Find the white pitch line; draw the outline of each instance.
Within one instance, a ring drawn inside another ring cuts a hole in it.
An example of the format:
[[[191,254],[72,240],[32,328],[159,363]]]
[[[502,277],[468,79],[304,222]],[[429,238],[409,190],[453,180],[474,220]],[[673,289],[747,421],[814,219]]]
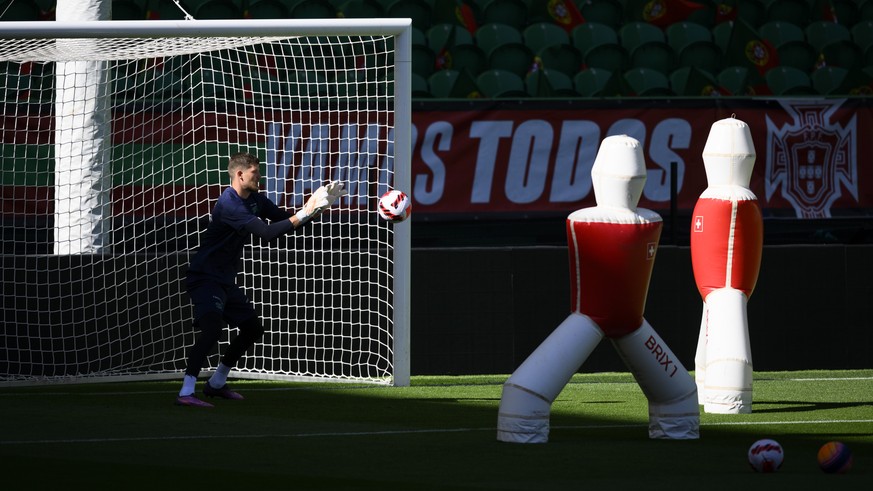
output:
[[[148,441],[212,440],[223,439],[239,440],[246,439],[285,438],[342,437],[380,436],[401,435],[458,433],[488,431],[496,431],[496,427],[485,427],[483,428],[459,428],[392,430],[352,432],[329,432],[274,434],[218,435],[165,436],[98,438],[68,439],[20,440],[0,440],[0,445],[31,445],[64,444],[110,443]],[[858,419],[856,420],[825,420],[719,422],[701,423],[700,427],[711,426],[733,426],[829,424],[860,424],[873,423],[873,419]],[[577,425],[567,426],[552,426],[552,429],[610,429],[647,427],[648,423],[638,423],[634,424]]]

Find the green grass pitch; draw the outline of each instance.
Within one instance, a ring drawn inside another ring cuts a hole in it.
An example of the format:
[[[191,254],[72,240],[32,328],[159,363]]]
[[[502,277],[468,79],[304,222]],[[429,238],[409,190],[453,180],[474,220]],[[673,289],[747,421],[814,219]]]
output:
[[[631,376],[624,373],[577,374],[552,406],[550,443],[525,445],[497,442],[495,428],[502,385],[508,376],[414,377],[410,388],[334,384],[312,384],[234,380],[231,384],[246,396],[246,401],[218,401],[212,410],[173,406],[179,381],[0,388],[0,461],[4,489],[182,489],[193,485],[203,489],[364,489],[431,490],[693,489],[698,490],[811,489],[820,490],[869,489],[873,482],[873,370],[851,371],[755,372],[753,413],[748,415],[701,415],[701,439],[692,441],[650,440],[647,436],[647,401]],[[754,440],[767,437],[782,443],[786,457],[782,468],[774,474],[757,474],[747,465],[746,452]],[[830,439],[845,442],[854,454],[854,469],[843,475],[824,474],[817,468],[816,450]]]

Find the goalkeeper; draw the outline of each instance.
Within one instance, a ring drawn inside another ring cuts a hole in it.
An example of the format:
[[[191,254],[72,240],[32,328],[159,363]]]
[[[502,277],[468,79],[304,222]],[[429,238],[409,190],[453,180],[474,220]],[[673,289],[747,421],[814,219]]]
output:
[[[259,161],[255,156],[245,153],[236,153],[229,159],[228,170],[231,182],[218,199],[212,211],[210,223],[201,238],[199,250],[191,260],[187,274],[186,285],[194,309],[194,325],[200,329],[199,337],[190,348],[182,387],[176,400],[176,405],[202,407],[213,406],[195,396],[195,383],[207,356],[220,337],[226,324],[237,326],[239,332],[226,349],[215,372],[203,387],[203,395],[234,400],[244,399],[240,394],[229,389],[226,382],[229,372],[243,355],[264,334],[264,328],[252,304],[235,282],[245,245],[252,235],[268,241],[293,231],[318,215],[347,193],[340,182],[334,181],[317,189],[301,209],[295,214],[284,211],[259,192]]]

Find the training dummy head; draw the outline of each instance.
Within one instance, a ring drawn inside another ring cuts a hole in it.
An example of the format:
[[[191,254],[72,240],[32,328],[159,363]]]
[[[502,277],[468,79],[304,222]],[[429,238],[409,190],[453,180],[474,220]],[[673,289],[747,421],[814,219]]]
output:
[[[636,210],[646,179],[646,169],[642,149],[638,140],[625,135],[617,135],[605,138],[602,142],[592,168],[592,179],[597,205],[626,208],[632,210]]]

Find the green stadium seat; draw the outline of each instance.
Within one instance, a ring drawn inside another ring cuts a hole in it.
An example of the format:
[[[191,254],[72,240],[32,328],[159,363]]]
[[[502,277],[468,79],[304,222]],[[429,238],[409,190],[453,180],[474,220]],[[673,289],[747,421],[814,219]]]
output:
[[[716,75],[716,79],[720,86],[732,96],[742,96],[749,95],[750,78],[750,70],[746,67],[736,66],[732,66],[724,69]]]
[[[632,67],[653,69],[665,74],[669,74],[675,69],[676,63],[676,57],[672,48],[666,42],[651,41],[642,44],[633,49],[630,53],[630,63]]]
[[[785,21],[769,21],[762,25],[758,29],[758,34],[764,39],[770,42],[773,46],[777,48],[785,43],[795,41],[806,41],[806,36],[803,29],[796,25]]]
[[[818,69],[813,72],[811,76],[813,86],[820,95],[833,95],[838,93],[849,71],[845,68],[832,66],[827,66]]]
[[[507,70],[521,77],[525,76],[529,72],[535,61],[535,54],[526,45],[518,43],[506,43],[498,46],[492,50],[488,56],[488,63],[490,68],[495,69]]]
[[[197,19],[239,19],[243,18],[243,13],[238,3],[231,0],[208,0],[201,3],[197,8],[195,12],[190,12]]]
[[[830,5],[831,5],[839,23],[851,29],[856,24],[860,17],[860,10],[859,6],[862,3],[857,0],[830,0]]]
[[[412,72],[427,77],[435,71],[436,55],[428,46],[422,45],[412,45]]]
[[[572,34],[572,43],[584,56],[590,49],[603,44],[619,44],[619,39],[616,31],[606,25],[590,22],[586,22],[573,29]]]
[[[550,46],[540,51],[538,55],[543,67],[552,71],[560,72],[570,77],[574,76],[582,67],[584,60],[580,52],[576,48],[569,44]]]
[[[864,53],[856,44],[848,40],[840,40],[829,43],[821,49],[821,54],[825,64],[828,66],[839,66],[850,70],[863,68],[865,66]]]
[[[505,98],[528,97],[523,79],[510,71],[492,69],[484,72],[476,78],[476,84],[479,88],[483,96],[489,98]]]
[[[163,20],[185,20],[185,15],[176,3],[172,0],[149,0],[147,13],[148,19]],[[185,0],[179,2],[183,9],[190,14],[194,15],[194,10]]]
[[[873,67],[873,44],[864,51],[863,59],[865,68],[869,67]]]
[[[693,42],[686,46],[678,53],[677,60],[677,66],[682,67],[692,66],[713,74],[719,73],[723,66],[724,52],[720,49],[718,45],[710,41],[699,41]]]
[[[624,77],[634,95],[641,97],[671,96],[675,95],[670,87],[670,83],[667,75],[656,70],[644,68],[632,68],[624,73]]]
[[[852,40],[861,50],[865,50],[873,44],[873,20],[864,20],[856,23],[851,29]]]
[[[286,19],[291,17],[290,11],[286,5],[279,0],[253,0],[248,6],[245,13],[249,18],[256,19]]]
[[[428,40],[426,34],[421,30],[411,26],[411,38],[412,44],[428,45]]]
[[[523,44],[523,38],[520,31],[514,27],[503,24],[495,23],[491,23],[482,26],[477,29],[474,35],[474,39],[476,43],[485,53],[490,55],[491,51],[500,45],[509,44]]]
[[[780,66],[769,70],[765,75],[766,82],[773,94],[778,96],[789,95],[816,95],[817,93],[813,87],[811,79],[807,73],[792,67]]]
[[[693,42],[704,41],[710,42],[713,40],[711,30],[702,25],[691,22],[677,22],[666,27],[665,31],[667,42],[673,49],[678,54],[682,49]]]
[[[783,42],[777,49],[780,64],[784,66],[788,66],[808,72],[812,69],[819,59],[819,53],[807,43],[803,40]]]
[[[707,97],[721,95],[718,89],[719,85],[715,77],[709,73],[691,66],[688,66],[679,68],[670,74],[670,86],[673,92],[678,96]]]
[[[624,24],[618,31],[618,35],[621,46],[625,48],[628,52],[632,52],[634,48],[646,42],[656,41],[657,42],[666,42],[666,38],[664,32],[659,28],[647,22],[635,21]]]
[[[299,19],[333,18],[337,17],[337,8],[326,0],[302,0],[291,7],[291,17]]]
[[[810,22],[812,15],[810,3],[806,0],[771,0],[767,5],[767,21],[785,21],[790,22],[803,28]]]
[[[451,64],[450,68],[460,72],[467,71],[474,76],[478,75],[488,67],[488,59],[483,50],[477,46],[470,44],[463,44],[452,47],[449,51],[451,58]]]
[[[467,44],[473,44],[473,37],[467,30],[459,25],[451,24],[438,24],[428,29],[426,34],[427,44],[435,53],[439,53],[443,48]]]
[[[564,73],[558,71],[546,69],[542,69],[529,73],[525,78],[525,84],[527,92],[531,97],[540,97],[544,98],[557,97],[576,97],[578,95],[574,89],[572,79]]]
[[[859,21],[866,20],[873,20],[873,0],[864,0],[859,6]]]
[[[570,44],[570,38],[566,31],[554,23],[540,22],[531,25],[524,29],[522,33],[525,44],[535,53],[537,53],[548,46],[566,44]]]
[[[587,97],[598,97],[618,95],[620,92],[618,85],[613,77],[613,72],[598,68],[589,68],[579,72],[573,79],[576,91],[580,96]],[[609,89],[611,82],[614,90]]]
[[[588,50],[584,55],[585,66],[604,69],[612,72],[623,73],[630,65],[630,57],[626,50],[617,44],[602,44]]]
[[[737,11],[737,18],[756,28],[758,27],[767,21],[767,4],[769,0],[737,0],[735,7]]]
[[[413,26],[418,28],[426,32],[430,28],[433,23],[433,11],[430,3],[424,0],[398,0],[390,4],[386,12],[389,17],[396,18],[411,18]]]
[[[730,41],[731,32],[733,27],[733,22],[723,22],[713,27],[712,32],[713,36],[713,40],[723,52],[726,52]]]
[[[456,82],[459,75],[459,72],[449,69],[438,71],[427,78],[431,96],[438,98],[447,98],[451,97],[452,90]]]
[[[427,98],[431,97],[429,85],[427,79],[418,74],[412,74],[411,83],[411,94],[413,98]]]
[[[523,0],[489,0],[482,8],[482,20],[483,24],[497,23],[507,25],[520,30],[524,28],[528,23],[528,4]]]
[[[623,23],[624,17],[623,4],[617,0],[588,0],[579,4],[579,9],[586,22],[594,22],[608,26],[615,30],[619,29]]]
[[[338,6],[338,12],[342,13],[343,17],[348,18],[380,18],[388,16],[384,7],[380,2],[373,0],[348,0]]]
[[[808,43],[814,48],[820,51],[827,45],[836,41],[846,41],[851,40],[851,32],[843,25],[828,21],[817,21],[809,24],[805,29],[806,38]]]

